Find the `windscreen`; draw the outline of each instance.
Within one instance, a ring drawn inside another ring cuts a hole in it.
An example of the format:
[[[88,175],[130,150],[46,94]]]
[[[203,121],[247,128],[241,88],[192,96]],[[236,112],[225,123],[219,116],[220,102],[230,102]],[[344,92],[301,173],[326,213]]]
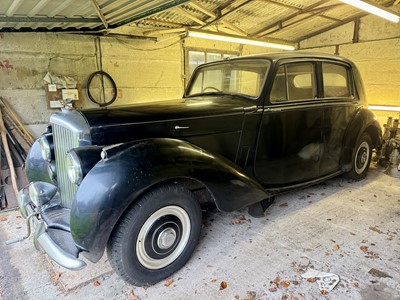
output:
[[[268,61],[264,60],[251,61],[243,60],[236,61],[227,61],[198,68],[193,76],[194,76],[190,86],[188,88],[187,96],[221,94],[240,95],[253,98],[257,98],[260,94],[270,65]]]

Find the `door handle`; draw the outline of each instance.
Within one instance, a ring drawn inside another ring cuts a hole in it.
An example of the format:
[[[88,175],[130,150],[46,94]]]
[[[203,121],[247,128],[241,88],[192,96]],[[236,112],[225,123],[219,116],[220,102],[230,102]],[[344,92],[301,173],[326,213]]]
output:
[[[176,125],[175,128],[175,130],[188,129],[190,128],[187,126],[182,126]]]

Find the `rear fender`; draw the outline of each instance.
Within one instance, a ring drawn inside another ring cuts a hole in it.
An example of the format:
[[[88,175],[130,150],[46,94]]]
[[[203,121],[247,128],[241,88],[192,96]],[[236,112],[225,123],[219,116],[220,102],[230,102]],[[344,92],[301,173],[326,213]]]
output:
[[[77,245],[83,249],[86,257],[94,262],[100,259],[113,228],[122,215],[133,202],[149,188],[164,181],[176,178],[190,178],[203,183],[210,192],[217,206],[221,211],[230,212],[263,200],[269,196],[260,185],[241,171],[231,162],[220,156],[212,154],[196,146],[184,141],[169,139],[151,139],[109,147],[102,152],[103,159],[93,167],[83,180],[76,195],[71,211],[71,231]]]
[[[371,111],[367,109],[361,108],[356,112],[355,116],[352,121],[348,126],[345,135],[343,145],[341,165],[342,171],[346,172],[350,171],[353,157],[355,149],[357,142],[363,133],[366,132],[370,135],[373,144],[373,148],[377,149],[380,147],[381,141],[382,133],[380,125],[375,116]]]

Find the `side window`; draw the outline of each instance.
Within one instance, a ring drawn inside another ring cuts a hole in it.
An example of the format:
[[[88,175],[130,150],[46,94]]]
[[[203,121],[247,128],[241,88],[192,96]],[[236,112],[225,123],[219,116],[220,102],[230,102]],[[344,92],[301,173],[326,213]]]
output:
[[[314,63],[291,63],[280,66],[274,80],[270,96],[271,102],[306,100],[314,99],[316,94]]]
[[[276,102],[287,101],[286,88],[286,76],[285,65],[281,65],[283,66],[280,66],[274,80],[270,95],[270,99],[272,102]]]
[[[326,98],[331,98],[350,97],[352,94],[351,90],[351,86],[349,78],[350,78],[350,73],[349,69],[344,66],[330,63],[322,63],[323,76],[324,96]]]

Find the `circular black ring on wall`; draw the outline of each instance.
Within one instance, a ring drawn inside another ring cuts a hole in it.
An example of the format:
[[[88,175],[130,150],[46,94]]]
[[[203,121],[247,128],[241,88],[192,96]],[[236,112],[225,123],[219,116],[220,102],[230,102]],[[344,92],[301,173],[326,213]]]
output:
[[[111,104],[116,100],[117,96],[117,88],[115,83],[111,76],[107,73],[103,71],[96,71],[89,76],[87,83],[87,90],[89,99],[94,103],[100,105],[98,106],[103,107],[107,106]],[[95,76],[102,76],[106,78],[109,82],[111,84],[112,92],[112,97],[109,98],[111,99],[104,99],[104,103],[99,99],[95,99],[90,90],[90,86],[92,82],[93,78],[95,78]]]

